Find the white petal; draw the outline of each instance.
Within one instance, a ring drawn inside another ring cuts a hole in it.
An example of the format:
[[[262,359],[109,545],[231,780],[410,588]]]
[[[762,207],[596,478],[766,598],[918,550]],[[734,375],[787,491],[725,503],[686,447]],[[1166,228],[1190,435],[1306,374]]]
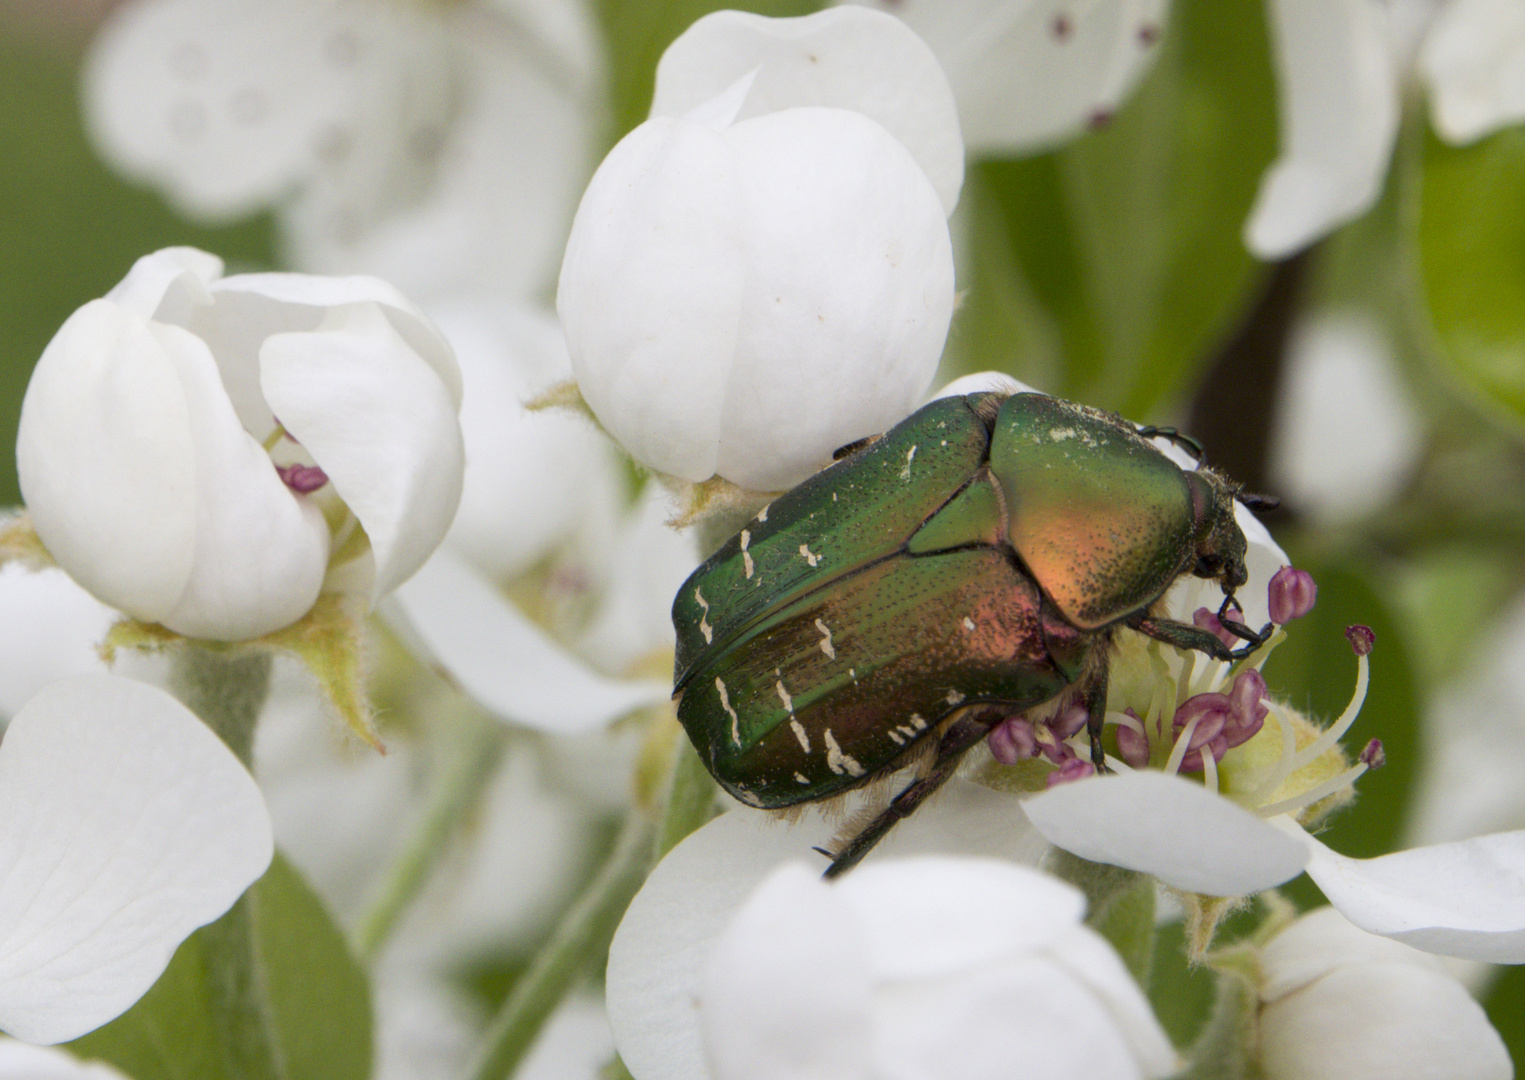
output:
[[[1375,964],[1409,964],[1442,973],[1446,970],[1439,958],[1387,937],[1359,929],[1333,907],[1325,906],[1304,914],[1278,933],[1261,951],[1262,979],[1259,992],[1262,1001],[1271,1002],[1299,990],[1341,967]]]
[[[1507,1051],[1480,1006],[1457,981],[1442,973],[1403,963],[1372,963],[1339,969],[1302,990],[1264,1007],[1260,1016],[1260,1062],[1267,1080],[1450,1080],[1510,1080],[1514,1076]]]
[[[1027,1080],[1069,1080],[1082,1077],[1133,1080],[1143,1075],[1127,1042],[1095,995],[1059,962],[1047,957],[1034,957],[1020,963],[997,963],[937,980],[883,987],[876,1001],[875,1075],[903,1080],[1007,1080],[1015,1075]]]
[[[86,1062],[65,1051],[46,1047],[34,1046],[7,1038],[0,1038],[0,1080],[129,1080],[121,1073],[103,1062]]]
[[[246,770],[200,720],[162,691],[133,681],[104,676],[80,676],[51,684],[11,721],[0,752],[0,867],[0,1027],[26,1041],[49,1043],[75,1038],[121,1013],[149,988],[166,966],[175,948],[194,929],[220,916],[265,869],[273,852],[269,821],[257,788]]]
[[[196,536],[195,457],[187,399],[171,357],[145,321],[108,301],[98,299],[75,312],[52,339],[33,372],[22,407],[17,445],[17,461],[21,490],[39,535],[58,564],[99,598],[148,621],[157,621],[179,598],[190,574]]]
[[[190,247],[166,248],[138,259],[125,277],[105,297],[144,319],[179,323],[192,307],[213,302],[206,286],[222,276],[224,262],[216,256]]]
[[[1327,311],[1303,320],[1294,330],[1276,406],[1270,469],[1274,490],[1324,523],[1352,519],[1379,507],[1398,493],[1419,451],[1421,436],[1420,417],[1397,373],[1392,345],[1373,316],[1360,310]]]
[[[1152,64],[1165,28],[1166,0],[1105,0],[1078,4],[1070,0],[876,0],[876,5],[900,17],[927,42],[946,71],[955,93],[970,155],[1009,155],[1036,151],[1068,138],[1090,123],[1114,113]]]
[[[118,8],[96,38],[86,69],[84,95],[88,127],[103,155],[128,175],[160,186],[187,213],[210,218],[238,216],[267,205],[309,175],[325,157],[351,152],[367,104],[408,65],[404,58],[428,35],[429,21],[403,4],[272,0],[254,9],[234,0],[149,0]]]
[[[991,859],[928,855],[871,863],[844,877],[837,886],[841,902],[849,907],[872,950],[875,981],[942,977],[960,969],[975,968],[988,958],[1035,952],[1079,924],[1086,906],[1082,893],[1057,879],[1018,864]],[[1000,919],[947,919],[946,912],[958,910],[1001,911]]]
[[[666,681],[609,679],[591,670],[551,641],[488,582],[447,549],[439,552],[395,595],[402,613],[426,649],[474,700],[502,719],[557,733],[574,733],[600,727],[636,708],[667,700],[672,692]]]
[[[1496,963],[1525,963],[1525,830],[1412,849],[1372,859],[1352,859],[1337,854],[1309,835],[1303,838],[1310,855],[1307,871],[1334,906],[1359,928],[1394,938],[1428,952]],[[1284,825],[1291,834],[1296,826]]]
[[[1293,253],[1334,228],[1364,213],[1378,198],[1397,130],[1400,99],[1385,8],[1371,0],[1273,0],[1270,6],[1281,103],[1282,154],[1266,174],[1246,228],[1246,244],[1261,258],[1277,258]]]
[[[812,846],[829,844],[840,822],[824,820],[817,808],[809,808],[797,824],[788,825],[764,811],[736,810],[718,817],[686,839],[658,864],[629,908],[611,946],[606,981],[610,1019],[622,1059],[639,1079],[696,1080],[706,1076],[694,997],[698,968],[728,918],[777,864],[808,857]],[[925,852],[984,855],[1034,863],[1043,851],[1013,798],[955,779],[932,801],[894,829],[867,857],[857,874],[883,858]]]
[[[1433,123],[1444,139],[1455,144],[1465,144],[1525,118],[1525,8],[1512,0],[1453,0],[1441,8],[1422,46],[1418,61],[1419,69],[1430,86]]]
[[[680,478],[701,482],[714,474],[721,420],[747,270],[741,180],[729,149],[720,134],[698,124],[657,118],[633,130],[610,152],[589,184],[576,214],[561,269],[557,305],[575,373],[583,394],[602,424],[638,461]]]
[[[1053,944],[1049,951],[1083,982],[1108,1010],[1112,1021],[1124,1035],[1145,1077],[1162,1077],[1175,1074],[1181,1064],[1172,1042],[1158,1021],[1148,1000],[1112,945],[1098,933],[1084,924],[1074,927]]]
[[[733,916],[708,953],[698,979],[698,1001],[706,1055],[716,1080],[870,1080],[871,982],[868,947],[853,912],[815,872],[802,863],[789,862],[773,871]]]
[[[949,397],[991,392],[1007,394],[1028,393],[1039,393],[1043,392],[1003,373],[995,371],[984,371],[963,376],[953,380],[934,393],[929,400],[936,400]]]
[[[460,417],[466,460],[461,501],[446,542],[494,580],[505,581],[521,573],[577,534],[587,518],[605,526],[617,511],[623,485],[611,444],[587,418],[561,409],[528,412],[522,404],[551,385],[570,378],[570,364],[559,324],[550,313],[530,308],[459,304],[434,311],[455,350],[465,387]]]
[[[291,435],[312,455],[366,531],[376,563],[371,603],[393,590],[427,560],[447,531],[460,498],[464,454],[454,398],[435,370],[405,341],[377,303],[359,303],[333,309],[322,326],[310,333],[279,334],[267,339],[260,351],[261,383],[267,400]]]
[[[304,270],[328,274],[365,272],[385,278],[419,301],[464,293],[529,298],[540,293],[555,274],[578,194],[591,168],[599,117],[577,86],[567,86],[566,71],[534,41],[526,41],[521,22],[493,17],[476,5],[456,5],[449,15],[461,61],[459,102],[422,194],[368,222],[363,216],[351,171],[326,170],[281,218],[292,261]],[[579,4],[537,5],[548,12],[578,12]]]
[[[1232,802],[1180,777],[1142,771],[1124,775],[1100,777],[1064,784],[1024,800],[1021,805],[1037,829],[1050,842],[1086,859],[1152,874],[1171,887],[1190,892],[1229,897],[1255,893],[1287,881],[1302,871],[1309,858],[1298,842]]]
[[[192,444],[196,529],[194,557],[182,594],[156,621],[189,636],[220,640],[244,640],[284,627],[302,616],[315,602],[322,584],[328,556],[329,532],[319,507],[285,486],[264,448],[243,428],[221,383],[218,366],[202,341],[178,327],[154,324],[151,328],[176,366],[186,405]]]
[[[590,994],[569,997],[548,1020],[514,1074],[515,1080],[590,1080],[601,1076],[615,1052],[606,1012],[601,1001]],[[398,1080],[416,1080],[417,1073]],[[461,1071],[468,1062],[462,1061],[456,1071]]]
[[[50,569],[34,572],[15,562],[0,568],[0,719],[12,717],[44,685],[62,676],[104,671],[104,664],[96,650],[118,613],[102,604],[60,570]]]
[[[723,409],[716,473],[750,490],[778,490],[791,487],[831,460],[832,450],[858,437],[884,431],[920,405],[941,356],[953,307],[953,271],[950,240],[935,194],[902,146],[862,114],[836,109],[800,108],[743,121],[724,133],[743,181],[749,254],[735,352]]]
[[[899,20],[868,9],[849,6],[795,18],[772,18],[736,11],[717,11],[698,20],[666,49],[658,67],[651,116],[681,116],[723,92],[744,75],[756,71],[735,122],[798,106],[827,106],[853,110],[869,116],[904,144],[931,180],[947,215],[956,207],[963,178],[964,152],[952,90],[930,49]]]

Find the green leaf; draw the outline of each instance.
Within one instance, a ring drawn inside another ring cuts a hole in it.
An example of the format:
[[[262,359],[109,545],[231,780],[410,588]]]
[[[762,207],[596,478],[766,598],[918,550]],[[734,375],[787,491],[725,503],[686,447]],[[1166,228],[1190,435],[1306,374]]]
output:
[[[1513,127],[1469,147],[1449,147],[1432,135],[1426,136],[1421,162],[1417,223],[1420,274],[1442,366],[1489,412],[1502,418],[1519,435],[1525,435],[1525,226],[1525,128]]]
[[[266,1003],[285,1080],[366,1080],[371,1070],[371,1012],[368,979],[349,954],[345,939],[314,893],[285,859],[279,855],[251,892]],[[225,1062],[218,1025],[210,1005],[204,928],[181,945],[162,977],[133,1008],[113,1022],[68,1045],[77,1055],[108,1061],[134,1080],[242,1080]]]
[[[1116,119],[1054,152],[1026,159],[985,161],[972,170],[969,188],[972,280],[953,338],[951,364],[960,372],[998,367],[1052,392],[1148,419],[1181,405],[1206,362],[1252,302],[1265,271],[1245,251],[1240,235],[1262,173],[1276,150],[1275,97],[1261,6],[1180,3],[1155,68]]]
[[[655,70],[660,57],[670,43],[700,17],[721,9],[738,9],[774,17],[797,16],[811,13],[825,6],[818,0],[749,0],[733,4],[711,0],[666,0],[657,4],[646,0],[598,0],[597,10],[605,35],[612,128],[610,145],[647,118],[654,87]]]

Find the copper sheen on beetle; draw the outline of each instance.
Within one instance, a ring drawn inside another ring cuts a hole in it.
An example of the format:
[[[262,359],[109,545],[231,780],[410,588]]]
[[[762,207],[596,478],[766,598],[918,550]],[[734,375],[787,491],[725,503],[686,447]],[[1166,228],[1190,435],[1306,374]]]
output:
[[[1154,608],[1182,573],[1219,581],[1223,590],[1222,625],[1254,648],[1266,637],[1227,617],[1236,589],[1246,582],[1246,540],[1233,515],[1238,486],[1208,469],[1183,471],[1146,437],[1162,434],[1201,454],[1195,442],[1168,429],[1139,428],[1113,414],[1039,394],[982,394],[936,400],[772,502],[690,576],[674,601],[678,716],[708,769],[728,792],[747,805],[774,809],[831,797],[911,764],[916,778],[835,855],[827,876],[845,871],[954,772],[960,757],[1002,720],[1068,698],[1086,708],[1093,763],[1103,766],[1101,737],[1113,630],[1121,625],[1174,645],[1226,660],[1240,656],[1207,630],[1164,618]]]

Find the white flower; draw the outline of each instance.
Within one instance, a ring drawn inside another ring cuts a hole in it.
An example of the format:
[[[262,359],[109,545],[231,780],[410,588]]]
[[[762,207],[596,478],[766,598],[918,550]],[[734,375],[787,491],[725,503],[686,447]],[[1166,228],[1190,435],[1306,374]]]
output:
[[[1327,522],[1351,519],[1382,505],[1398,493],[1420,451],[1421,423],[1416,409],[1396,370],[1392,347],[1380,326],[1369,314],[1356,310],[1331,310],[1307,317],[1294,328],[1275,410],[1275,429],[1269,466],[1274,489],[1301,510]]]
[[[897,21],[864,9],[842,7],[799,19],[771,20],[730,11],[707,16],[672,44],[660,67],[652,118],[625,137],[600,166],[579,207],[561,271],[558,305],[578,383],[602,424],[639,462],[684,480],[701,481],[717,475],[758,491],[790,487],[829,460],[835,447],[898,422],[919,402],[939,360],[953,306],[953,268],[945,215],[956,201],[963,161],[951,94],[930,52]]]
[[[743,1077],[1007,1076],[1018,1051],[1030,1076],[1144,1076],[1170,1073],[1175,1056],[1137,987],[1110,948],[1079,923],[1084,903],[1073,889],[1009,861],[1039,852],[1010,799],[955,780],[940,799],[899,827],[851,874],[829,886],[795,860],[833,829],[812,809],[801,823],[783,829],[766,814],[737,809],[706,825],[668,854],[633,901],[611,947],[607,997],[618,1050],[634,1076],[689,1080]],[[894,855],[932,851],[938,856],[898,860]]]
[[[1274,937],[1260,953],[1259,1061],[1267,1080],[1383,1080],[1399,1076],[1416,1080],[1510,1080],[1514,1075],[1507,1050],[1480,1006],[1435,958],[1398,943],[1362,932],[1331,908],[1321,908],[1301,917]]]
[[[398,0],[137,0],[116,7],[92,46],[85,73],[86,120],[102,156],[126,174],[158,187],[189,215],[217,219],[280,206],[287,246],[299,267],[326,273],[373,273],[395,282],[417,299],[463,287],[523,297],[543,287],[554,270],[579,180],[585,175],[597,124],[598,48],[591,16],[579,0],[504,0],[434,5]]]
[[[701,969],[714,942],[737,909],[776,866],[808,856],[812,845],[828,845],[841,822],[823,816],[819,807],[810,806],[793,825],[781,822],[776,815],[738,807],[707,824],[682,842],[660,862],[630,906],[610,948],[606,996],[617,1047],[624,1062],[639,1080],[721,1080],[706,1069],[697,996]],[[1014,799],[956,778],[931,802],[890,833],[845,881],[894,856],[927,853],[983,856],[1035,864],[1046,847],[1029,826]],[[802,987],[821,974],[821,966],[811,963],[799,974]]]
[[[168,694],[145,684],[104,675],[82,675],[55,681],[41,691],[11,720],[0,748],[0,884],[0,1029],[29,1042],[56,1043],[77,1037],[120,1014],[149,989],[189,932],[221,915],[268,866],[273,850],[269,820],[254,780],[214,733]]]
[[[45,685],[62,676],[106,671],[105,665],[95,649],[118,616],[56,568],[33,571],[17,562],[0,567],[0,722],[16,714],[26,701]]]
[[[300,619],[316,599],[333,562],[349,574],[348,586],[372,603],[412,575],[444,535],[459,498],[462,463],[458,373],[448,345],[421,314],[390,286],[371,278],[328,279],[291,274],[221,276],[220,259],[183,247],[145,256],[109,295],[76,311],[54,337],[34,371],[22,409],[17,451],[21,487],[38,534],[59,565],[100,599],[138,618],[196,637],[241,641]]]
[[[1525,117],[1525,10],[1510,0],[1447,0],[1442,4],[1401,4],[1376,0],[1270,0],[1282,119],[1282,153],[1266,175],[1245,230],[1249,249],[1263,258],[1279,258],[1297,250],[1371,208],[1379,195],[1397,132],[1403,82],[1417,43],[1417,70],[1430,91],[1433,124],[1443,139],[1462,145]]]
[[[1043,150],[1109,118],[1153,64],[1163,32],[1169,0],[849,0],[873,5],[902,19],[927,42],[945,71],[956,95],[965,143],[972,155],[1007,155]]]
[[[118,1070],[104,1063],[82,1061],[66,1051],[31,1045],[14,1040],[0,1038],[0,1080],[128,1080]]]

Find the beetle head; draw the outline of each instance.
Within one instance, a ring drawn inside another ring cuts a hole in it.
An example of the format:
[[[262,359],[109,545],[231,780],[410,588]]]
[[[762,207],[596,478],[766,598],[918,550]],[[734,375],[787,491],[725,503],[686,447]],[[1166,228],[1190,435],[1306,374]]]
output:
[[[1186,474],[1193,502],[1195,564],[1190,571],[1198,577],[1219,581],[1226,598],[1231,598],[1237,589],[1246,583],[1248,576],[1246,564],[1247,540],[1236,520],[1234,507],[1238,486],[1206,467]]]

